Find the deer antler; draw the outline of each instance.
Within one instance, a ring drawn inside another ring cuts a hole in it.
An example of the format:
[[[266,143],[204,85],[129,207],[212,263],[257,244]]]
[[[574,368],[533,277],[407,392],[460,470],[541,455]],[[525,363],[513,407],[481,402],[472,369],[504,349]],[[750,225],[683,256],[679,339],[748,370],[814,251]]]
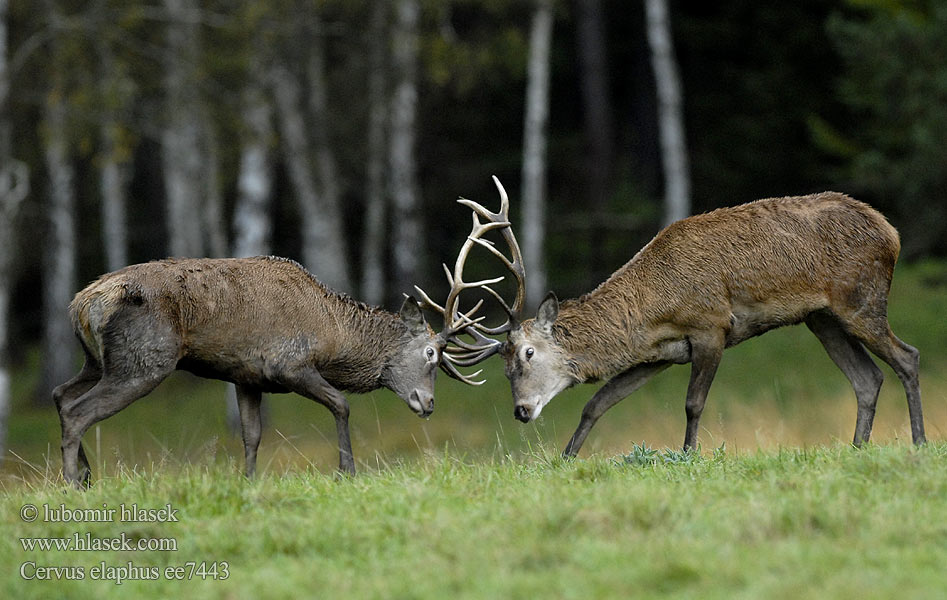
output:
[[[494,213],[472,200],[461,198],[457,202],[472,209],[472,228],[457,257],[453,271],[443,264],[444,271],[451,287],[443,307],[436,303],[419,287],[415,286],[423,304],[444,316],[444,328],[440,335],[455,346],[445,348],[441,366],[448,375],[472,385],[479,385],[485,382],[474,380],[483,370],[467,375],[460,373],[455,366],[474,366],[500,350],[501,342],[486,336],[500,334],[510,331],[519,318],[525,301],[525,272],[522,256],[509,220],[509,196],[496,176],[492,178],[499,192],[501,200],[500,212]],[[517,284],[517,291],[512,307],[490,286],[504,280],[503,276],[469,283],[463,280],[463,271],[467,257],[475,244],[484,247],[500,260],[513,275]],[[508,316],[506,322],[496,327],[488,327],[482,324],[484,317],[472,317],[483,304],[482,298],[470,311],[463,313],[458,308],[461,291],[472,288],[480,288],[498,300]],[[482,237],[487,233],[498,229],[511,252],[512,258],[508,258],[490,241]],[[465,341],[458,336],[466,334],[474,339],[473,343]]]

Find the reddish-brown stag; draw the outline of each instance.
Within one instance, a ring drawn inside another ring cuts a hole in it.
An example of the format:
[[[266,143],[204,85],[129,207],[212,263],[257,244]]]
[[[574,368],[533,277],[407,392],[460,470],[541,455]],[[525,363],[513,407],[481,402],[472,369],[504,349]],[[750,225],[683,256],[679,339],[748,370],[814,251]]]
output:
[[[869,356],[869,351],[893,368],[906,392],[913,441],[919,445],[925,441],[918,375],[918,351],[895,336],[887,320],[888,293],[900,248],[898,233],[876,210],[843,194],[828,192],[806,196],[767,199],[694,216],[671,224],[594,291],[560,304],[552,292],[539,306],[535,318],[520,321],[520,311],[509,308],[508,337],[502,345],[489,347],[503,355],[512,389],[515,417],[524,423],[536,419],[547,403],[561,391],[578,383],[608,380],[583,408],[580,422],[563,454],[574,457],[601,415],[669,365],[691,363],[691,373],[685,401],[686,421],[684,449],[696,448],[699,422],[711,383],[725,349],[780,326],[805,323],[854,387],[858,407],[853,442],[858,447],[869,440],[883,373]]]

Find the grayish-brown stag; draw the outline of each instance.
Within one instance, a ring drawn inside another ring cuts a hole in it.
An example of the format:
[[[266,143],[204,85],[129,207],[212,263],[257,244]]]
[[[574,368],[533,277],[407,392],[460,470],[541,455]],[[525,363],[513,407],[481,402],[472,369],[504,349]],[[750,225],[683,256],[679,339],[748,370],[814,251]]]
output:
[[[52,393],[62,422],[63,478],[77,485],[90,479],[90,467],[80,440],[88,428],[149,393],[176,368],[202,376],[236,383],[248,476],[253,476],[262,427],[260,413],[261,393],[295,392],[327,407],[336,419],[340,472],[355,473],[348,425],[349,407],[342,391],[362,393],[382,387],[393,390],[421,417],[428,417],[434,409],[434,380],[439,363],[453,376],[465,379],[452,365],[441,363],[445,347],[460,332],[449,324],[437,335],[425,321],[417,302],[408,296],[397,315],[359,302],[327,288],[295,261],[271,257],[238,259],[171,259],[130,266],[101,277],[77,294],[69,307],[73,325],[86,357],[80,373]],[[479,322],[468,312],[463,322]]]
[[[578,427],[563,453],[574,457],[595,423],[607,410],[671,364],[692,363],[685,403],[686,415],[685,449],[696,448],[700,416],[724,349],[780,326],[805,323],[853,385],[858,405],[853,444],[859,446],[868,441],[883,373],[869,356],[869,351],[891,366],[906,390],[913,442],[921,445],[925,440],[918,376],[918,351],[895,336],[887,321],[887,299],[900,244],[896,230],[875,209],[842,194],[828,192],[809,196],[766,199],[687,218],[668,226],[604,283],[582,297],[560,303],[551,292],[538,308],[537,317],[520,322],[518,312],[511,310],[508,338],[500,349],[512,387],[515,417],[522,422],[533,421],[556,394],[577,383],[607,380],[584,407]]]

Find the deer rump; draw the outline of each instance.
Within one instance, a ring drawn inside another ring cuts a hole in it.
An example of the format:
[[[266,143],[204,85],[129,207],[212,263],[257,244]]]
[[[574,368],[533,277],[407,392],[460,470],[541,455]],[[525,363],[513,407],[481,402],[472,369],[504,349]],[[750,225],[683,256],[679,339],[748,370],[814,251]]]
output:
[[[356,311],[375,309],[326,288],[296,262],[271,256],[246,259],[170,259],[135,265],[104,275],[77,294],[70,308],[73,327],[88,357],[105,370],[134,370],[138,367],[175,360],[175,368],[201,376],[253,387],[268,393],[284,393],[290,391],[277,380],[291,361],[310,360],[330,384],[343,391],[366,392],[364,382],[377,381],[378,373],[359,379],[359,366],[370,362],[357,358],[375,354],[367,349],[350,347],[357,337],[351,335],[358,325]],[[299,322],[300,314],[309,315],[308,322],[322,322],[321,332],[304,331]],[[109,361],[107,347],[121,348],[126,354],[121,361]],[[324,305],[328,300],[335,310],[330,313]]]

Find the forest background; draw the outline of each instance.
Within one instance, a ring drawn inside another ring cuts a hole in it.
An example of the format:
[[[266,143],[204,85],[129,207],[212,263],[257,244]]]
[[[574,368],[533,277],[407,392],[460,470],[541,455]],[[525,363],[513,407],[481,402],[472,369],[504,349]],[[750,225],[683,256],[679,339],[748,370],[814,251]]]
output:
[[[74,292],[101,273],[128,264],[170,256],[232,256],[270,253],[298,259],[323,281],[360,299],[394,309],[415,283],[438,296],[446,287],[438,264],[451,261],[469,225],[469,214],[453,202],[461,194],[493,207],[497,201],[488,176],[496,174],[511,193],[513,223],[527,254],[531,309],[547,288],[565,298],[588,291],[626,261],[670,219],[759,198],[837,189],[877,206],[902,233],[902,261],[915,263],[947,253],[947,152],[947,4],[932,0],[810,0],[789,3],[574,0],[227,1],[0,0],[0,431],[11,409],[52,411],[49,390],[72,375],[79,359],[65,309]],[[943,286],[941,269],[914,282]]]

